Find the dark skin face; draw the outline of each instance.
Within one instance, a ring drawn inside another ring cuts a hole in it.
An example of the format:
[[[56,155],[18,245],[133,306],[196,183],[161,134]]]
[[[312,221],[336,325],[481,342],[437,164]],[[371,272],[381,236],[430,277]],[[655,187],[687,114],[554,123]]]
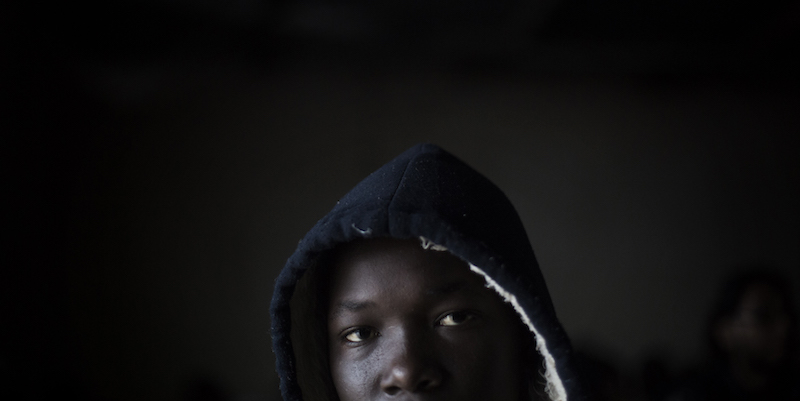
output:
[[[352,244],[339,255],[332,272],[328,312],[328,336],[330,368],[334,384],[341,401],[392,400],[469,400],[521,401],[527,392],[523,374],[522,330],[517,315],[492,290],[485,288],[483,278],[470,271],[466,263],[446,252],[421,249],[419,241],[375,239]]]

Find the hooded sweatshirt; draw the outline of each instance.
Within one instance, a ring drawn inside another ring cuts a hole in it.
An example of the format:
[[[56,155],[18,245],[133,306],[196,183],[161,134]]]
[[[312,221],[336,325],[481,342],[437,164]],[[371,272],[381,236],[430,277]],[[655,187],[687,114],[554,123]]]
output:
[[[334,208],[313,227],[301,241],[277,278],[270,308],[272,339],[283,398],[287,401],[337,401],[336,393],[329,377],[323,319],[319,314],[313,277],[315,269],[326,269],[325,255],[341,244],[360,239],[373,238],[418,239],[424,248],[446,251],[466,262],[471,270],[485,279],[486,287],[494,291],[514,309],[529,333],[543,361],[537,380],[546,382],[543,388],[551,400],[572,401],[585,399],[574,364],[570,342],[559,322],[526,232],[513,206],[499,188],[463,162],[435,145],[421,144],[413,147],[368,176],[339,201]]]

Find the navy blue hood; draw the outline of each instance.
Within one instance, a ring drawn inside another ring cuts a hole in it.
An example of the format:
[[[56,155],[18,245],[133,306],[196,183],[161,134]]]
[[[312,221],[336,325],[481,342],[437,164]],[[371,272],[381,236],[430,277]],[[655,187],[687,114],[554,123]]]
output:
[[[300,242],[277,279],[271,305],[273,351],[276,355],[282,394],[286,401],[311,401],[325,396],[308,396],[313,392],[325,394],[331,389],[311,389],[298,378],[299,349],[306,344],[293,345],[298,339],[292,332],[293,298],[301,278],[324,254],[340,244],[358,239],[388,237],[399,239],[420,238],[427,246],[434,244],[467,262],[475,272],[483,275],[488,285],[511,304],[534,336],[537,348],[545,362],[541,373],[547,381],[547,392],[553,400],[584,400],[574,366],[569,339],[558,321],[546,286],[524,228],[513,206],[500,189],[483,176],[450,154],[435,145],[421,144],[408,150],[367,177],[338,202],[331,212],[321,219]]]

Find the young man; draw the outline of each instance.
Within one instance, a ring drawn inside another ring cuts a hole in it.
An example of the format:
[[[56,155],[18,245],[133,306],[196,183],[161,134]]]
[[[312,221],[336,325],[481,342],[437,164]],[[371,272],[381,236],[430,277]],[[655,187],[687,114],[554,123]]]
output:
[[[568,401],[584,399],[573,365],[570,344],[556,316],[527,235],[513,206],[496,186],[461,161],[436,146],[424,144],[413,147],[366,178],[347,194],[303,239],[277,279],[271,307],[273,345],[285,401],[413,400],[418,399],[515,401],[545,399]]]

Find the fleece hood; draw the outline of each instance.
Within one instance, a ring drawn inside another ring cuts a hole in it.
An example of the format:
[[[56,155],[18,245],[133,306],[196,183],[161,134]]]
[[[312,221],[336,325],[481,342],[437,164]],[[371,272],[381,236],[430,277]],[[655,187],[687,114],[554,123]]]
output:
[[[525,230],[513,206],[499,188],[463,162],[435,145],[420,144],[406,151],[367,177],[338,202],[334,208],[313,227],[301,241],[276,280],[270,311],[273,349],[276,355],[281,391],[285,401],[336,401],[331,384],[319,379],[328,366],[315,366],[314,358],[327,351],[313,345],[321,327],[301,329],[304,321],[311,321],[308,303],[314,303],[313,294],[303,292],[303,277],[331,250],[339,244],[365,238],[420,239],[423,246],[447,251],[468,263],[474,272],[483,276],[487,285],[512,306],[528,329],[544,362],[539,372],[546,381],[545,390],[551,399],[561,401],[585,400],[578,380],[569,339],[560,324]],[[304,330],[312,334],[297,333]]]

